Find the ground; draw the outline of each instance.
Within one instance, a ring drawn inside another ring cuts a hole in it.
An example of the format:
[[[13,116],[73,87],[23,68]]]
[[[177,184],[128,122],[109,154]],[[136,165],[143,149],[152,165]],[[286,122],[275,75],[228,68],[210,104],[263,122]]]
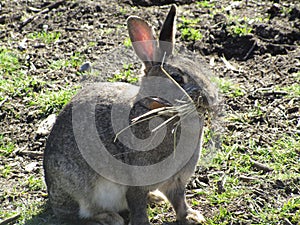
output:
[[[0,2],[0,183],[0,224],[60,224],[53,216],[47,201],[47,195],[43,177],[42,158],[48,131],[45,121],[49,121],[69,100],[86,80],[135,82],[139,62],[135,59],[128,59],[125,53],[131,49],[126,29],[126,19],[131,15],[137,15],[149,21],[157,30],[161,25],[171,3],[175,2],[178,6],[177,32],[176,36],[177,46],[182,46],[203,56],[216,75],[211,79],[218,85],[222,97],[223,115],[219,123],[222,133],[222,143],[216,154],[208,161],[206,156],[201,161],[187,188],[188,201],[207,218],[207,224],[300,224],[300,114],[300,5],[297,0],[291,1],[227,1],[166,0],[162,1],[143,0],[59,1],[32,0],[11,1],[5,0]],[[149,216],[152,224],[162,224],[174,220],[174,214],[169,204],[149,205]],[[95,69],[89,73],[84,73],[82,65],[89,61]],[[206,153],[209,151],[205,140]]]

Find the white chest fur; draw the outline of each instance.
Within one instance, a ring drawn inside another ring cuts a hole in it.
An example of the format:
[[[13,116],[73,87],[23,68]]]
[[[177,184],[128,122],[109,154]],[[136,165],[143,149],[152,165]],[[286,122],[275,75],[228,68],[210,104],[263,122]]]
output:
[[[80,209],[80,216],[84,218],[92,216],[93,214],[105,211],[119,212],[128,208],[126,199],[126,195],[127,187],[122,185],[111,182],[103,178],[99,179],[94,188],[91,192],[89,198],[86,198],[87,196],[81,201],[79,199]]]

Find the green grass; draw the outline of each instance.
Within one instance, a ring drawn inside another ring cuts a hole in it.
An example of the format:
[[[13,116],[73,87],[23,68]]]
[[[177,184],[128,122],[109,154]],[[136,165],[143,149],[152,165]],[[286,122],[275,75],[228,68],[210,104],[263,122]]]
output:
[[[1,157],[8,156],[13,152],[15,148],[15,144],[11,141],[6,139],[4,135],[1,134],[0,137],[0,155]]]
[[[257,211],[252,211],[253,215],[254,215],[261,219],[264,224],[278,224],[278,221],[283,221],[287,219],[293,224],[299,224],[300,218],[300,198],[299,196],[295,196],[287,201],[288,202],[284,203],[282,207],[278,208],[273,208],[267,207],[263,210],[261,211],[255,210]]]
[[[84,61],[84,57],[78,52],[66,59],[59,59],[55,61],[52,61],[48,68],[50,68],[54,70],[59,70],[63,68],[69,68],[67,67],[76,68],[80,66],[81,66]]]
[[[127,9],[123,7],[120,7],[119,10],[122,15],[126,15],[127,13]]]
[[[11,172],[11,166],[10,165],[6,165],[2,168],[0,168],[0,174],[3,178],[7,178],[8,176]]]
[[[219,211],[217,215],[215,215],[213,219],[209,219],[207,220],[207,224],[212,225],[228,225],[231,218],[231,213],[225,208],[221,206],[219,207]]]
[[[40,178],[36,178],[34,177],[36,176],[32,175],[27,179],[27,183],[26,186],[27,186],[29,191],[38,191],[43,189],[44,188],[45,188],[44,184],[44,180]]]
[[[182,29],[181,30],[181,36],[183,40],[194,41],[201,40],[203,37],[204,36],[200,33],[201,32],[193,28],[184,28]]]
[[[93,47],[97,46],[97,42],[94,41],[90,41],[88,44],[89,47]]]
[[[107,36],[113,33],[115,30],[111,28],[104,28],[106,29],[102,29],[98,32],[100,32],[100,36]]]
[[[21,57],[18,53],[8,49],[2,48],[0,51],[0,101],[4,99],[4,96],[9,97],[13,97],[17,96],[22,97],[32,90],[32,87],[37,84],[38,80],[37,82],[33,77],[27,75],[25,71],[21,69]]]
[[[211,1],[207,1],[205,0],[203,1],[197,1],[196,4],[201,8],[213,8],[215,5],[215,3]]]
[[[2,47],[0,47],[0,79],[5,75],[13,73],[19,70],[20,68],[20,66],[19,57],[17,53],[9,49]]]
[[[229,34],[230,33],[234,36],[244,36],[250,34],[252,32],[252,28],[250,27],[246,24],[242,25],[244,24],[237,24],[239,25],[230,26],[229,30]]]
[[[182,18],[181,16],[181,21],[178,25],[178,29],[180,30],[182,40],[189,41],[195,41],[200,40],[204,37],[203,36],[199,30],[194,27],[198,25],[199,19],[188,19],[183,16]]]
[[[1,219],[4,219],[9,218],[17,214],[17,212],[11,212],[5,211],[1,209],[0,210],[0,222],[2,222]]]
[[[246,92],[238,85],[240,84],[234,83],[230,80],[225,78],[219,78],[215,77],[211,80],[217,85],[220,90],[221,93],[231,98],[234,98],[244,96]]]
[[[3,96],[18,97],[24,97],[29,96],[34,87],[39,84],[39,85],[43,85],[45,83],[44,82],[36,80],[32,77],[27,75],[21,71],[20,70],[19,74],[13,74],[2,77],[0,81],[0,93],[3,93]]]
[[[45,212],[47,208],[45,202],[32,202],[30,203],[25,201],[23,204],[17,204],[13,206],[16,208],[15,212],[12,212],[8,214],[7,212],[3,212],[4,214],[4,219],[17,214],[18,212],[20,215],[19,219],[13,224],[17,225],[33,225],[48,224],[48,221],[51,221],[52,215],[44,215],[44,218],[38,218],[40,217],[35,218],[36,216],[43,215]],[[47,221],[47,223],[44,222]],[[1,215],[1,210],[0,213]]]
[[[275,183],[277,180],[291,182],[288,186],[292,189],[300,186],[297,180],[299,177],[300,136],[296,134],[293,136],[286,135],[279,139],[274,141],[269,147],[262,147],[260,143],[255,140],[250,138],[248,143],[242,143],[231,145],[234,141],[229,133],[224,139],[222,147],[222,151],[218,152],[209,166],[210,170],[224,171],[224,167],[229,170],[225,173],[226,181],[224,184],[225,192],[221,193],[217,193],[214,189],[210,189],[198,193],[209,201],[210,207],[217,207],[216,213],[207,219],[207,224],[215,225],[220,224],[229,224],[232,222],[237,221],[241,223],[249,221],[249,219],[245,218],[237,212],[231,202],[238,202],[245,203],[244,207],[248,210],[247,216],[251,215],[261,222],[257,224],[264,224],[277,225],[279,221],[282,222],[287,218],[292,224],[297,224],[300,220],[300,197],[296,195],[291,195],[291,199],[283,201],[283,199],[272,195],[278,192],[270,193],[265,193],[268,199],[264,200],[261,206],[256,197],[253,199],[253,190],[249,186],[239,179],[239,175],[258,177],[250,183],[256,185],[256,187],[263,186],[268,183]],[[271,173],[264,174],[252,167],[251,158],[273,169]],[[217,188],[217,182],[223,179],[222,174],[218,173],[210,177],[210,186]],[[194,200],[192,204],[197,204]]]
[[[129,37],[128,37],[124,39],[123,44],[124,46],[128,48],[131,47],[132,47],[132,45],[131,41]]]
[[[292,9],[291,7],[287,7],[283,6],[280,10],[280,12],[286,16],[286,15],[291,14],[289,13],[293,10]]]
[[[47,44],[53,43],[59,40],[61,33],[59,32],[54,32],[56,31],[50,32],[46,31],[42,31],[40,32],[34,32],[27,35],[28,38],[34,40],[39,40]]]
[[[151,220],[154,220],[163,216],[170,212],[172,209],[171,210],[171,205],[168,203],[162,203],[164,204],[156,205],[149,205],[147,209],[147,213],[150,219],[150,223],[151,222],[152,222]],[[167,222],[171,222],[171,220],[166,219],[165,221]]]
[[[137,83],[138,79],[133,73],[132,70],[132,64],[125,64],[124,63],[123,68],[120,73],[115,74],[112,78],[108,79],[108,81],[113,82],[118,82],[118,81],[130,83]]]
[[[57,113],[71,98],[75,94],[78,87],[70,87],[66,89],[62,90],[56,90],[50,91],[46,89],[44,90],[45,81],[36,80],[32,77],[23,74],[18,75],[12,75],[5,79],[0,80],[0,93],[2,93],[6,96],[15,97],[22,97],[24,103],[28,106],[38,106],[40,114],[44,114],[47,115],[51,113]]]
[[[251,150],[254,150],[256,154],[252,158],[256,159],[261,162],[266,163],[268,162],[269,166],[274,169],[276,173],[273,178],[279,178],[286,173],[290,173],[291,177],[296,176],[297,172],[299,172],[299,168],[297,166],[299,162],[300,148],[300,136],[296,135],[295,137],[286,136],[278,140],[276,140],[270,148],[263,148],[256,144],[251,146]]]
[[[276,86],[275,89],[277,91],[284,91],[288,93],[288,96],[286,97],[293,97],[300,96],[300,84],[298,83],[294,83],[292,84],[291,84],[287,86],[282,87]]]
[[[255,23],[260,23],[264,22],[267,23],[269,19],[269,18],[256,17],[252,18],[244,16],[242,17],[235,15],[230,14],[228,15],[227,16],[227,31],[233,36],[243,36],[251,34],[253,29],[252,30],[252,25]]]
[[[69,87],[68,89],[56,91],[51,91],[47,90],[43,92],[39,93],[34,93],[34,94],[31,99],[28,103],[28,106],[37,106],[39,109],[39,113],[42,114],[48,115],[52,113],[56,113],[56,114],[62,109],[64,105],[68,103],[72,97],[73,96],[74,96],[77,91],[79,87],[79,86],[75,87]]]
[[[21,64],[20,60],[21,56],[14,52],[3,47],[0,51],[0,97],[0,102],[6,98],[14,98],[18,97],[23,99],[21,100],[28,106],[36,106],[39,108],[40,114],[44,114],[57,113],[71,98],[75,94],[78,87],[69,87],[64,90],[56,90],[50,91],[45,88],[46,82],[42,80],[37,79],[29,75],[21,69]],[[52,69],[58,70],[64,67],[79,67],[83,61],[83,57],[78,53],[77,53],[66,60],[60,60],[52,62],[49,67]]]
[[[197,19],[189,19],[183,16],[180,18],[180,22],[181,21],[178,26],[181,28],[185,28],[190,26],[194,26],[198,24],[199,23],[199,19],[195,18]]]
[[[249,159],[253,159],[262,163],[273,169],[274,169],[272,180],[279,179],[287,179],[296,178],[299,171],[298,165],[300,152],[300,138],[299,134],[294,136],[285,136],[278,140],[275,140],[271,147],[263,147],[253,139],[249,139],[249,144],[245,143],[244,145],[228,145],[225,143],[231,143],[230,137],[227,138],[230,140],[225,140],[222,147],[223,149],[222,151],[218,152],[213,161],[212,166],[218,169],[222,169],[222,167],[226,161],[228,167],[230,167],[234,171],[243,174],[253,173],[252,165]],[[251,152],[251,154],[242,152]]]

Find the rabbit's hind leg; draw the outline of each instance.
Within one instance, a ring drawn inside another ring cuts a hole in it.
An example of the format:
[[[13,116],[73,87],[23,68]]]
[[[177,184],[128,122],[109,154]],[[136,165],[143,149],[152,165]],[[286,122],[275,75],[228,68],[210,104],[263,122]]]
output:
[[[105,212],[95,213],[94,209],[98,208],[86,203],[86,201],[81,201],[77,202],[73,199],[66,193],[61,190],[52,192],[49,198],[54,214],[60,219],[74,225],[124,225],[124,220],[118,213],[114,212],[109,212],[111,211]]]
[[[204,218],[198,211],[194,210],[187,204],[185,194],[185,185],[179,178],[173,181],[168,183],[158,189],[168,198],[168,199],[172,205],[176,213],[176,216],[177,220],[185,223],[192,224],[197,223],[195,224],[200,224],[206,221],[205,220]]]
[[[49,201],[53,212],[55,216],[61,220],[72,221],[78,221],[79,219],[79,204],[70,197],[68,193],[64,192],[63,190],[56,187],[48,190],[49,192]]]

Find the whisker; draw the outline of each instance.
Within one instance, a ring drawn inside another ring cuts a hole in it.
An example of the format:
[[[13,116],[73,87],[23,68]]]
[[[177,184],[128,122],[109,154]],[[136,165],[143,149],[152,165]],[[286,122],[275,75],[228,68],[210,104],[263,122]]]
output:
[[[178,116],[176,115],[175,115],[171,117],[159,125],[155,128],[151,130],[151,132],[155,132],[162,127],[170,122]]]
[[[136,117],[131,120],[132,122],[136,122],[136,121],[141,119],[142,118],[152,114],[157,113],[161,111],[163,111],[167,109],[171,108],[173,107],[162,107],[160,108],[154,109],[148,112],[143,114],[140,116]]]
[[[184,103],[189,103],[187,101],[183,100],[175,99],[176,102],[186,104]]]
[[[176,139],[177,135],[177,130],[179,126],[178,124],[177,126],[175,126],[173,133],[174,134],[173,137],[173,149],[174,151],[173,158],[175,158],[176,151],[177,141]]]
[[[192,113],[196,111],[197,111],[195,107],[189,109],[191,109],[191,110],[186,112],[186,113],[181,116],[179,121],[178,121],[173,125],[178,126],[179,126],[182,120],[183,120]]]
[[[141,120],[136,121],[133,123],[127,126],[121,130],[117,133],[116,134],[114,140],[115,143],[117,139],[120,134],[131,127],[138,124],[146,121],[159,116],[160,115],[153,115],[153,116],[146,118],[145,118]]]

